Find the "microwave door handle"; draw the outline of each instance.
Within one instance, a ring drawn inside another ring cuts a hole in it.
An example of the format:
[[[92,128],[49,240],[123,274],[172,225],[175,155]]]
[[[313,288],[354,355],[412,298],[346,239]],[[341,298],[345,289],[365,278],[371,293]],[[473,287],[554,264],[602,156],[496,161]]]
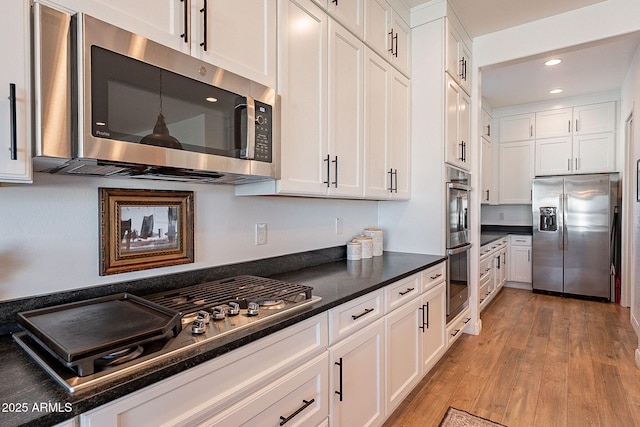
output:
[[[246,112],[247,116],[246,125],[247,126],[246,133],[246,140],[244,144],[246,148],[246,158],[251,160],[255,158],[255,99],[247,95],[246,100]]]

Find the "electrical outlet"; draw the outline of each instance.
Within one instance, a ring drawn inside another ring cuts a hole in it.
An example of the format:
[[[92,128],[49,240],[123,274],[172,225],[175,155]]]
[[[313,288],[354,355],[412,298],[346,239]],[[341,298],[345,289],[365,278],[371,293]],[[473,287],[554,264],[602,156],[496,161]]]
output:
[[[255,237],[256,245],[263,245],[267,244],[267,224],[265,223],[256,223],[255,233]]]
[[[343,232],[343,218],[338,217],[335,222],[336,232],[336,234],[342,234]]]

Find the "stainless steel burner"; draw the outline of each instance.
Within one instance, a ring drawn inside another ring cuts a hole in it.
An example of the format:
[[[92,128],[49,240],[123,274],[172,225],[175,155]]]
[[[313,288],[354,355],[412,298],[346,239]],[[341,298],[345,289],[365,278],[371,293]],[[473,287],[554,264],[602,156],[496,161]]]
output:
[[[141,346],[133,346],[135,347],[128,348],[118,351],[109,354],[95,360],[95,365],[105,368],[115,366],[127,362],[136,358],[142,354],[145,349]]]

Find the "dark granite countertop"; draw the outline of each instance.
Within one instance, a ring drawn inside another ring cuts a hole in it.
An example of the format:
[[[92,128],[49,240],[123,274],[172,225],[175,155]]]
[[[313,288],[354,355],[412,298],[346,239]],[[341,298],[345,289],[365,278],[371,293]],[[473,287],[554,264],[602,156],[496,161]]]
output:
[[[532,226],[512,226],[490,225],[482,225],[481,230],[481,234],[480,245],[482,246],[491,243],[504,237],[510,234],[525,235],[532,235]]]
[[[38,426],[53,425],[95,408],[237,348],[353,299],[444,261],[444,256],[384,252],[384,256],[360,261],[335,260],[291,271],[285,271],[269,276],[314,287],[313,294],[322,297],[321,301],[287,319],[262,324],[196,347],[191,351],[148,367],[143,371],[114,384],[70,395],[59,385],[7,335],[0,336],[0,351],[4,362],[0,368],[0,377],[4,379],[0,385],[2,410],[0,417],[0,426],[17,426],[21,425]]]

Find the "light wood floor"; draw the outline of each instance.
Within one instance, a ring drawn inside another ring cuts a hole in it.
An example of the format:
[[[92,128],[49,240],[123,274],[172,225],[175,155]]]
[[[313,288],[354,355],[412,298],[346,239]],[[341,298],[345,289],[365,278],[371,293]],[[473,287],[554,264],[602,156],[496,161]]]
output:
[[[618,305],[536,294],[523,290],[504,288],[481,314],[483,329],[479,336],[463,335],[385,423],[385,427],[412,427],[437,426],[449,405],[512,427],[529,426],[596,426],[609,427],[640,426],[640,370],[635,366],[634,354],[638,341],[629,321],[629,310]]]

